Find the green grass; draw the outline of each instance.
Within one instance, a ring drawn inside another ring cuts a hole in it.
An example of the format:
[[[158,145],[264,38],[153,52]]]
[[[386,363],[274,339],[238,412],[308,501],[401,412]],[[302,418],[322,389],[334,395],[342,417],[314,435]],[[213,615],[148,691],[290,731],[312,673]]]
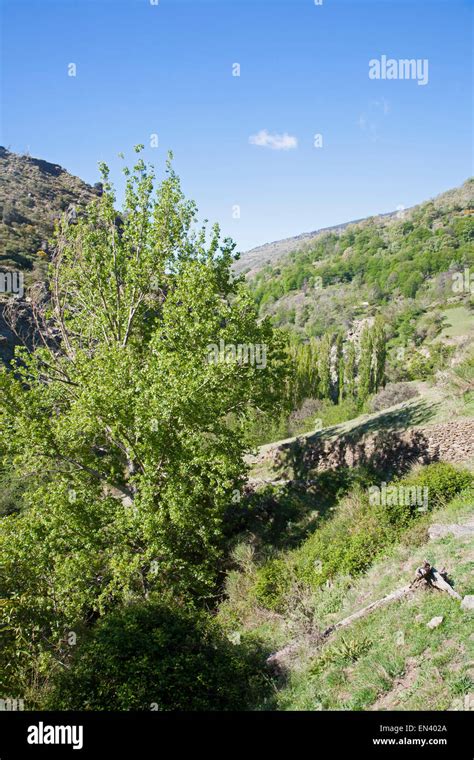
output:
[[[292,672],[287,685],[279,692],[277,701],[280,709],[293,710],[297,709],[330,709],[367,710],[375,705],[381,709],[430,710],[448,710],[458,696],[468,692],[472,686],[466,649],[472,629],[472,616],[460,609],[459,602],[436,591],[428,592],[420,590],[413,599],[393,604],[370,615],[352,626],[349,632],[338,635],[324,648],[319,656],[311,657]],[[352,646],[355,659],[334,655],[328,658],[327,652],[336,652],[343,642]],[[426,625],[434,616],[444,616],[443,624],[431,631]],[[323,668],[317,668],[318,658],[323,660]]]
[[[462,610],[458,601],[439,591],[420,589],[401,601],[390,604],[330,637],[322,647],[307,643],[307,631],[322,630],[411,581],[417,568],[426,559],[439,569],[446,567],[454,587],[461,596],[474,593],[473,535],[460,538],[449,536],[433,541],[428,540],[427,526],[434,522],[441,523],[465,522],[474,516],[474,490],[468,489],[434,512],[425,515],[401,533],[399,540],[385,549],[365,572],[357,577],[346,574],[336,575],[328,585],[312,588],[306,584],[296,583],[286,610],[267,610],[255,603],[255,583],[259,570],[254,566],[249,574],[236,573],[235,581],[241,584],[240,592],[226,601],[220,612],[221,619],[234,630],[248,630],[274,648],[279,649],[290,641],[299,642],[299,648],[288,664],[271,705],[262,705],[262,709],[293,710],[432,710],[463,709],[464,697],[474,692],[474,657],[473,614]],[[435,616],[443,616],[441,627],[432,630],[426,624]]]
[[[341,709],[352,710],[383,709],[408,710],[433,710],[462,709],[462,697],[474,691],[474,673],[472,660],[474,655],[473,614],[462,610],[458,601],[438,591],[425,591],[420,589],[410,597],[374,612],[342,632],[333,636],[320,651],[303,651],[291,668],[286,683],[277,695],[278,709],[289,710]],[[322,626],[331,624],[411,580],[415,570],[425,558],[439,568],[446,566],[457,590],[461,595],[474,593],[473,538],[457,539],[451,536],[414,548],[401,542],[388,558],[376,564],[369,573],[350,588],[337,610],[325,614],[320,602],[314,609]],[[445,509],[436,514],[436,522],[463,521],[474,515],[472,493],[458,497]],[[431,631],[426,624],[435,616],[443,616],[443,624]],[[355,658],[338,656],[341,647],[355,653]],[[341,597],[336,588],[329,593]]]

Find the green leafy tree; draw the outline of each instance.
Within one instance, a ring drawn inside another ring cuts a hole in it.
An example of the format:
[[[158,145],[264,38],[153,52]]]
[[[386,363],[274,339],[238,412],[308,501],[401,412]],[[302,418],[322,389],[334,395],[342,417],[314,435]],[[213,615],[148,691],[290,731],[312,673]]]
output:
[[[356,353],[354,341],[350,341],[347,347],[347,351],[345,361],[345,393],[348,398],[353,399],[356,397]]]
[[[385,385],[385,366],[387,354],[387,348],[386,350],[387,340],[384,325],[382,318],[379,315],[375,320],[373,331],[373,350],[374,354],[373,365],[373,389],[375,392]]]
[[[320,394],[322,398],[330,398],[332,385],[331,380],[331,354],[332,340],[330,334],[325,334],[319,343],[318,368]]]
[[[360,401],[365,401],[373,389],[373,346],[372,331],[366,323],[362,331],[360,343],[360,353],[358,375],[358,393]]]
[[[291,344],[288,349],[289,355],[289,362],[291,369],[288,378],[288,398],[290,409],[294,409],[298,408],[306,398],[312,398],[317,397],[319,389],[319,382],[317,352],[317,342],[312,338],[308,343],[300,344]]]
[[[339,402],[343,400],[345,390],[344,387],[344,376],[345,372],[344,365],[343,340],[342,333],[338,333],[336,337],[335,346],[335,374],[337,378],[336,384],[337,400]]]
[[[186,601],[206,599],[213,592],[221,549],[222,518],[234,492],[242,483],[248,419],[254,409],[277,410],[285,375],[284,349],[267,320],[258,321],[255,306],[242,281],[231,276],[234,245],[229,239],[221,241],[217,225],[209,232],[196,225],[196,206],[183,197],[178,178],[168,161],[167,175],[155,191],[154,173],[139,157],[133,169],[127,170],[124,208],[119,218],[107,167],[102,165],[103,193],[72,225],[63,217],[57,229],[48,298],[36,300],[34,305],[40,343],[33,351],[19,351],[15,372],[0,372],[0,446],[4,466],[22,486],[23,511],[1,519],[0,557],[4,571],[0,585],[6,624],[8,674],[46,649],[59,652],[64,631],[107,612],[114,605],[169,590]]]

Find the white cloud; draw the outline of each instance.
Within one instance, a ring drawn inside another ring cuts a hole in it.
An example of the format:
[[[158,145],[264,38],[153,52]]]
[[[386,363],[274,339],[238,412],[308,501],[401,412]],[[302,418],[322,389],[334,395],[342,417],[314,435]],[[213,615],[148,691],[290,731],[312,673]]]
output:
[[[372,101],[372,106],[373,104],[374,108],[382,111],[384,116],[388,114],[390,112],[391,108],[390,102],[384,98],[380,98],[382,99],[379,101],[378,100]]]
[[[249,137],[249,143],[255,145],[276,150],[288,150],[297,148],[298,142],[296,137],[286,133],[282,134],[269,133],[265,128],[256,134]]]
[[[361,113],[356,123],[361,131],[367,133],[372,141],[378,141],[383,125],[380,116],[387,117],[391,110],[391,105],[389,101],[382,97],[380,100],[372,100],[368,106],[367,113]]]

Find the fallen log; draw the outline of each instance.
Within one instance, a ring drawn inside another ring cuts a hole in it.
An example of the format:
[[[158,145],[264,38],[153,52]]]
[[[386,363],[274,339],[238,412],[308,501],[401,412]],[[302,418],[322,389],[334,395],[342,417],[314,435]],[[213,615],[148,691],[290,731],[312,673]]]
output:
[[[294,642],[271,655],[267,660],[269,664],[278,666],[295,652],[305,643],[321,644],[330,636],[337,631],[348,626],[376,610],[392,602],[403,598],[419,587],[426,588],[432,587],[447,593],[458,600],[462,598],[452,587],[447,580],[447,574],[444,569],[439,571],[425,560],[422,566],[417,568],[415,577],[409,584],[399,588],[381,599],[375,601],[317,634],[312,634],[303,642]]]
[[[377,609],[399,599],[401,599],[413,590],[412,583],[400,588],[386,596],[370,604],[365,607],[324,630],[321,635],[323,640],[336,631],[349,625]]]
[[[443,571],[439,572],[434,568],[431,568],[432,577],[430,580],[430,584],[439,590],[447,592],[451,596],[459,600],[462,600],[462,598],[452,587],[447,581]]]
[[[444,569],[439,571],[433,566],[425,560],[422,566],[416,569],[415,577],[411,583],[374,602],[325,630],[322,634],[323,639],[337,630],[347,626],[377,609],[387,604],[402,598],[417,587],[433,587],[445,592],[456,599],[461,600],[462,598],[452,587],[446,580],[447,573]]]

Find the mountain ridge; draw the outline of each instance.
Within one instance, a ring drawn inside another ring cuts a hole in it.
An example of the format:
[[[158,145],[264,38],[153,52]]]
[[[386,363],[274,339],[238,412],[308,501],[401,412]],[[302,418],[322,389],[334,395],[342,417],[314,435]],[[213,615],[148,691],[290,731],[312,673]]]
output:
[[[17,268],[29,272],[34,279],[43,278],[48,251],[49,240],[53,233],[55,222],[64,211],[75,211],[76,207],[84,206],[99,195],[101,191],[100,182],[93,187],[58,164],[49,162],[43,159],[15,153],[0,145],[0,266],[8,269]]]
[[[240,258],[234,266],[235,271],[240,274],[244,273],[247,277],[252,277],[268,263],[274,264],[285,258],[288,254],[308,248],[321,236],[328,233],[337,233],[342,232],[352,225],[360,225],[374,221],[384,222],[393,219],[399,219],[409,215],[427,203],[433,202],[436,207],[457,199],[460,194],[462,200],[465,196],[464,189],[468,191],[472,178],[468,177],[463,183],[424,200],[407,208],[374,214],[321,228],[256,246],[242,253]]]

